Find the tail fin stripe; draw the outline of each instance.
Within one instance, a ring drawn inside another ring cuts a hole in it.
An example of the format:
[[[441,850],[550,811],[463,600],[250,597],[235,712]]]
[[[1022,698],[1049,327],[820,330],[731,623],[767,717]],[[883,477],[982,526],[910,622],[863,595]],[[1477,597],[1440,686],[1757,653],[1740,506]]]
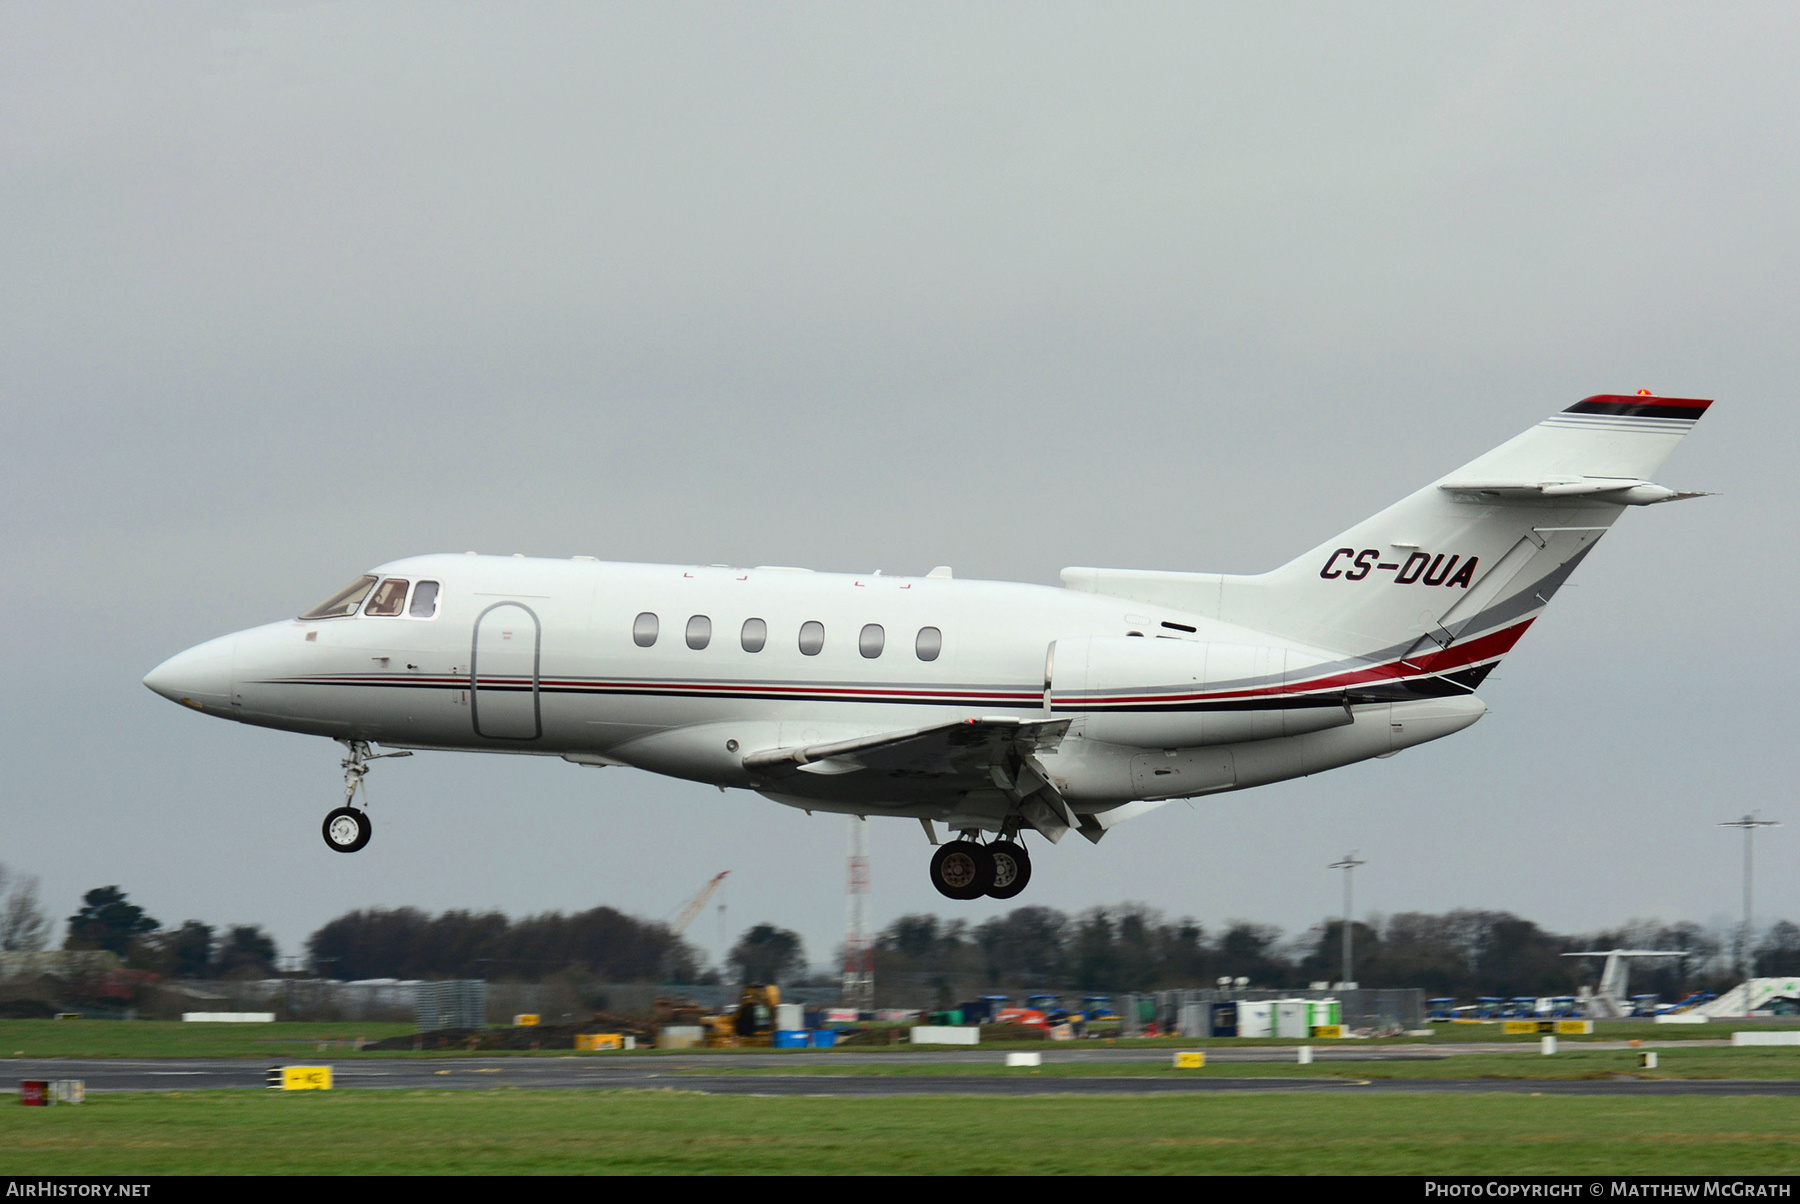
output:
[[[1693,419],[1701,417],[1712,403],[1710,400],[1696,399],[1665,398],[1641,395],[1594,395],[1566,408],[1564,414],[1604,414],[1609,415]]]

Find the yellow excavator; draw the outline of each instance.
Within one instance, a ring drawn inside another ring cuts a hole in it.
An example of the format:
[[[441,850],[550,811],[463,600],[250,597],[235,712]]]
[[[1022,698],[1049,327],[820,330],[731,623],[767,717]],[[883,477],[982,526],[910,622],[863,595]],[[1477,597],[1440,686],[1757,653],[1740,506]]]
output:
[[[707,1016],[704,1021],[707,1031],[708,1048],[765,1047],[770,1046],[776,1008],[780,1002],[780,990],[776,984],[748,984],[743,989],[738,1007],[733,1011]]]

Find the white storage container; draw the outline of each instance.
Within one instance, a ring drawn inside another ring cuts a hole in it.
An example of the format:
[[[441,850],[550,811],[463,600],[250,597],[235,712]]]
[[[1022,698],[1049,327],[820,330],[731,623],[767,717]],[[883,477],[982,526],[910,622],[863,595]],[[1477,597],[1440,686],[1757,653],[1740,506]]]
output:
[[[1281,1038],[1305,1038],[1310,1036],[1310,1024],[1312,1016],[1312,1003],[1305,1000],[1281,1000],[1275,1002],[1275,1036]]]
[[[913,1044],[940,1044],[977,1045],[979,1041],[979,1028],[959,1026],[913,1026],[910,1031],[910,1039]]]
[[[1237,1036],[1242,1037],[1271,1037],[1275,1035],[1275,1001],[1238,1001],[1237,1006]]]

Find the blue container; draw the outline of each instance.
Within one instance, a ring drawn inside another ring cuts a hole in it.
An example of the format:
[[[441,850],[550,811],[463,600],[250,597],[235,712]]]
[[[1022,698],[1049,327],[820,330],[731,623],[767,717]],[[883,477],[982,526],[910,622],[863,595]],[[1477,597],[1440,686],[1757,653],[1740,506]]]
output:
[[[837,1037],[837,1031],[833,1029],[826,1029],[822,1028],[810,1031],[811,1043],[812,1047],[824,1049],[834,1048]]]
[[[806,1030],[775,1030],[772,1036],[772,1047],[793,1049],[806,1048],[808,1044],[808,1034]]]

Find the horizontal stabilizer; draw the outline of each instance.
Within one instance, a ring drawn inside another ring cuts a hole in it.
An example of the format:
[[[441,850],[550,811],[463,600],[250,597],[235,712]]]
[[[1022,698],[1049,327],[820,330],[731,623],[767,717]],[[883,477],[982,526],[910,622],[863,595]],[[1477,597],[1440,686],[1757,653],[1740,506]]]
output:
[[[1711,495],[1700,491],[1678,491],[1642,479],[1595,477],[1581,477],[1531,481],[1451,481],[1438,484],[1438,489],[1456,495],[1469,495],[1459,499],[1477,503],[1497,499],[1558,501],[1569,498],[1582,497],[1625,505],[1649,505]]]

